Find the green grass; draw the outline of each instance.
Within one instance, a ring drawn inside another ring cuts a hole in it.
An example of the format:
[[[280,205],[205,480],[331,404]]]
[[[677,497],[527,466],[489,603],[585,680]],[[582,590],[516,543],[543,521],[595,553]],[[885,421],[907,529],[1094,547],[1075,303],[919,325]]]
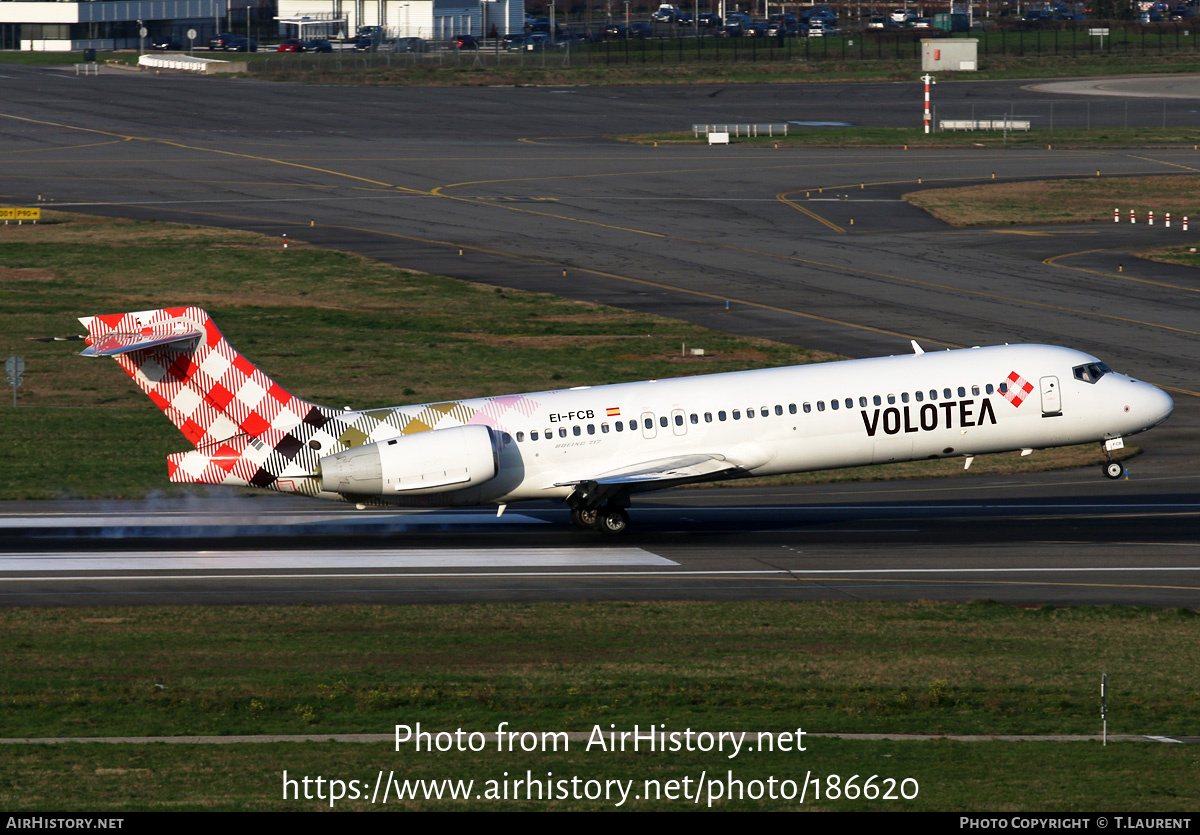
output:
[[[1165,223],[1165,213],[1172,213],[1177,228],[1184,216],[1200,217],[1200,175],[1064,179],[1036,182],[1000,183],[954,188],[930,189],[903,195],[905,200],[924,209],[943,221],[959,227],[1053,223],[1104,222],[1112,224],[1113,208],[1121,209],[1121,222],[1127,222],[1130,209],[1137,211],[1138,222],[1146,223],[1148,210],[1155,211],[1159,225]]]
[[[806,739],[807,752],[743,753],[735,759],[696,753],[607,753],[582,750],[583,742],[569,753],[507,754],[498,752],[417,754],[384,744],[298,743],[203,746],[127,745],[45,746],[10,748],[0,766],[0,803],[8,812],[251,811],[328,811],[331,803],[315,799],[316,783],[310,783],[311,800],[283,799],[283,771],[291,779],[361,780],[368,797],[381,770],[384,780],[474,780],[473,795],[489,791],[488,781],[512,781],[525,779],[527,769],[535,779],[632,782],[631,798],[618,808],[637,811],[701,809],[741,810],[1013,812],[1192,812],[1197,806],[1195,746],[1132,743],[1112,744],[897,742]],[[333,804],[333,809],[505,811],[512,810],[612,810],[619,800],[444,800],[394,802],[386,804],[347,799]],[[724,781],[741,780],[747,795],[755,790],[751,781],[819,779],[823,793],[818,801],[810,784],[805,801],[722,797],[709,804],[708,780]],[[825,789],[832,782],[844,787],[855,774],[854,786],[863,786],[870,777],[916,780],[918,793],[914,800],[829,799]],[[636,800],[648,781],[689,780],[690,798],[703,774],[706,788],[698,804],[689,799]]]
[[[667,731],[780,731],[801,729],[811,733],[1098,734],[1100,672],[1109,675],[1110,734],[1191,734],[1200,718],[1195,612],[1123,608],[1022,609],[987,603],[601,603],[300,607],[130,607],[0,610],[0,736],[391,733],[397,723],[433,730],[494,732],[502,721],[515,731],[584,732],[664,724]],[[117,745],[11,747],[0,762],[0,805],[9,810],[254,809],[319,808],[320,802],[282,801],[282,773],[373,781],[380,768],[402,778],[497,778],[531,771],[589,779],[698,778],[701,772],[745,780],[834,774],[915,778],[921,791],[915,802],[809,801],[805,807],[835,809],[1186,811],[1195,807],[1197,753],[1189,746],[1152,744],[876,742],[805,738],[806,752],[621,754],[572,743],[570,753],[416,753],[410,745],[290,744],[209,746]],[[525,803],[476,804],[440,802],[404,808],[527,808]],[[725,808],[785,808],[789,804],[745,802]],[[605,803],[568,802],[552,808],[605,808]],[[71,776],[71,792],[60,790],[64,773]],[[666,801],[634,808],[677,808]]]
[[[1196,251],[1198,247],[1170,247],[1137,254],[1141,257],[1171,263],[1175,263],[1200,269],[1200,254]]]
[[[1193,673],[1200,658],[1196,612],[1117,608],[1019,609],[987,603],[732,603],[668,602],[303,607],[132,607],[0,610],[4,644],[0,652],[0,737],[387,732],[392,723],[419,719],[428,725],[490,729],[503,719],[523,727],[588,731],[595,723],[722,723],[726,729],[782,730],[799,723],[813,732],[988,733],[1097,733],[1099,674],[1108,672],[1114,733],[1191,734],[1200,720],[1200,691]]]

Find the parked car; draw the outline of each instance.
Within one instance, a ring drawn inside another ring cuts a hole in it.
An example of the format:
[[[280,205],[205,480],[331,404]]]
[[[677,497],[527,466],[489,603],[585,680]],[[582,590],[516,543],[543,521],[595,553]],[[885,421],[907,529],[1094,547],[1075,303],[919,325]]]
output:
[[[158,51],[182,51],[184,47],[180,38],[174,35],[170,36],[156,38],[152,43],[151,48]]]
[[[236,40],[238,36],[231,33],[219,33],[208,40],[208,48],[211,50],[223,50],[227,49],[227,44],[232,41]]]
[[[353,45],[354,52],[377,52],[379,43],[376,39],[369,37],[361,37],[356,39]]]
[[[643,21],[633,21],[629,27],[629,33],[630,37],[643,38],[650,38],[654,36],[653,28],[649,22]]]
[[[603,32],[604,37],[609,38],[623,38],[628,37],[628,30],[625,24],[621,23],[615,23],[604,27]]]
[[[277,47],[276,52],[281,53],[301,53],[306,51],[306,45],[298,38],[288,38],[281,42]]]
[[[459,34],[453,40],[453,46],[460,50],[478,50],[480,46],[478,39],[474,36],[469,34]]]
[[[230,41],[225,48],[226,51],[244,52],[258,52],[258,45],[256,40],[252,38],[238,37]]]
[[[396,39],[393,45],[393,51],[400,53],[423,53],[431,51],[428,41],[418,37],[405,37]]]
[[[723,21],[721,17],[715,14],[709,13],[701,13],[698,18],[698,23],[701,27],[718,28],[723,25]]]
[[[309,52],[322,53],[332,53],[333,49],[331,42],[323,38],[310,38],[304,42],[305,50]]]

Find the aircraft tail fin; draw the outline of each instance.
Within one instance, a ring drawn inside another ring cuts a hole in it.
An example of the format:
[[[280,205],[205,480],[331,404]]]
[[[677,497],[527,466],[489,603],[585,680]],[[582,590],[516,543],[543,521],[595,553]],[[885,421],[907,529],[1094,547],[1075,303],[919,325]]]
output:
[[[327,411],[287,392],[229,345],[206,312],[198,307],[182,307],[79,318],[88,332],[85,356],[112,356],[195,447],[203,447],[243,434],[256,438],[273,429],[285,430],[306,421],[321,426],[328,418]]]

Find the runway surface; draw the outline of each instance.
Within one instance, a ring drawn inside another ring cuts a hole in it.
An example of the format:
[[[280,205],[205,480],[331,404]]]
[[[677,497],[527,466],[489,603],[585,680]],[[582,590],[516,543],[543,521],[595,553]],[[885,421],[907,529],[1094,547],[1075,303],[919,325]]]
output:
[[[1138,260],[1131,253],[1167,243],[1195,243],[1197,232],[1121,223],[956,231],[900,200],[914,189],[997,180],[1200,172],[1200,153],[1190,150],[941,149],[923,151],[640,146],[612,140],[613,134],[684,130],[703,122],[843,121],[864,125],[914,124],[920,115],[920,84],[606,88],[354,88],[118,73],[83,79],[52,68],[11,68],[0,81],[0,201],[90,212],[237,227],[362,253],[404,267],[681,317],[721,329],[859,356],[908,352],[911,337],[929,349],[1006,342],[1050,342],[1092,351],[1114,368],[1169,388],[1178,406],[1170,422],[1142,438],[1129,481],[1105,482],[1095,472],[845,487],[695,490],[648,497],[633,508],[638,531],[619,546],[655,564],[587,564],[615,543],[568,529],[561,507],[514,508],[498,521],[490,511],[357,520],[349,509],[241,499],[255,518],[241,524],[224,507],[216,526],[202,504],[107,508],[85,525],[79,505],[22,526],[34,506],[5,507],[5,555],[34,563],[0,563],[0,603],[402,601],[692,597],[881,598],[992,598],[1024,603],[1113,602],[1198,606],[1196,529],[1200,371],[1200,284],[1193,270]],[[959,81],[938,86],[941,106],[1014,113],[1054,95],[1029,83]],[[1135,124],[1196,120],[1194,99],[1137,100],[1128,109]],[[437,554],[465,550],[496,563],[429,566]],[[168,550],[153,563],[94,563],[90,570],[68,560],[152,559],[134,554]],[[267,560],[266,567],[228,569],[247,548]],[[1071,92],[1056,112],[1082,114],[1086,96]],[[361,547],[380,552],[378,566],[347,562]]]

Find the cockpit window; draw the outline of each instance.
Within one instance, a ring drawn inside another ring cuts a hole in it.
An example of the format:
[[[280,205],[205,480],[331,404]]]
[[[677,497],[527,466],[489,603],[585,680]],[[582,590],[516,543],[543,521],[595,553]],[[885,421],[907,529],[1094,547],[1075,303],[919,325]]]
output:
[[[1104,364],[1098,362],[1077,366],[1072,370],[1075,378],[1081,381],[1093,384],[1106,374],[1112,371]]]

